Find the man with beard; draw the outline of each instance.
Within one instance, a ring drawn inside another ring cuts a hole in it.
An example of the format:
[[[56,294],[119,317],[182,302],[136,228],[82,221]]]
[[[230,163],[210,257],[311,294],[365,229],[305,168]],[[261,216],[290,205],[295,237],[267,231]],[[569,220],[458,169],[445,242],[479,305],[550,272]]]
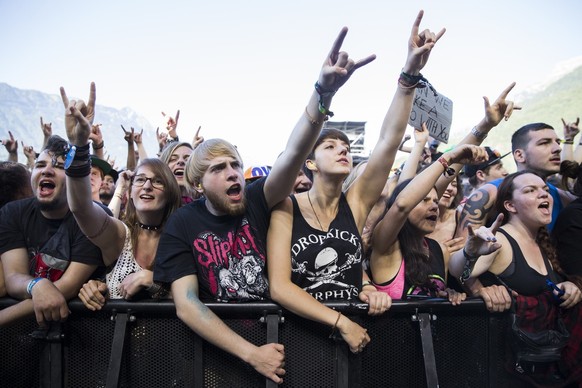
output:
[[[31,175],[31,181],[34,197],[11,202],[2,208],[0,214],[0,256],[5,275],[8,295],[23,302],[0,311],[0,326],[20,318],[34,314],[39,325],[46,326],[48,322],[65,320],[69,314],[67,300],[76,297],[81,287],[102,262],[100,250],[88,240],[79,228],[67,205],[66,184],[64,167],[67,142],[58,136],[50,136],[47,144],[36,160]]]
[[[99,192],[99,199],[103,205],[108,206],[115,192],[116,187],[116,183],[118,176],[118,172],[111,168],[110,172],[104,175]]]
[[[266,239],[271,209],[292,192],[297,173],[315,143],[325,120],[333,114],[329,109],[333,95],[350,77],[354,71],[375,59],[373,55],[356,62],[340,49],[347,32],[345,27],[340,33],[324,63],[309,102],[289,138],[285,151],[277,160],[268,175],[245,186],[242,160],[236,148],[226,140],[212,139],[204,142],[194,150],[187,163],[185,173],[188,184],[204,197],[177,210],[168,221],[159,242],[154,271],[154,281],[171,289],[178,317],[205,340],[247,362],[260,373],[277,383],[281,383],[284,372],[284,347],[280,344],[254,345],[234,332],[200,301],[242,301],[268,298],[266,267]],[[254,257],[253,265],[246,268],[245,278],[263,279],[251,285],[243,284],[243,289],[233,293],[221,293],[220,280],[232,279],[237,274],[228,275],[225,270],[232,272],[231,260],[241,260],[250,256]]]

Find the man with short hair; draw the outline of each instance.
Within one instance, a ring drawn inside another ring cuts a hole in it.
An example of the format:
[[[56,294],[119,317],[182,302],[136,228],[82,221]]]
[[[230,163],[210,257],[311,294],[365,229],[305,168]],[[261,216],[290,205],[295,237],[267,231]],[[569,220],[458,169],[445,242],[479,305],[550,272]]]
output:
[[[91,172],[90,176],[91,186],[91,191],[92,199],[96,202],[101,203],[100,194],[102,183],[106,175],[110,175],[113,169],[111,165],[106,161],[96,157],[97,156],[91,155]]]
[[[559,172],[561,160],[560,140],[555,132],[553,127],[544,123],[533,123],[521,127],[513,134],[511,139],[513,156],[517,166],[517,171],[528,170],[533,171],[545,180],[550,176]],[[495,205],[498,187],[503,179],[501,178],[485,184],[471,194],[467,200],[461,214],[457,235],[467,236],[469,224],[474,230],[493,221],[488,219],[494,217],[492,210]],[[473,295],[478,295],[483,298],[489,310],[494,311],[502,311],[510,308],[511,300],[505,288],[497,286],[485,287],[478,281],[466,282]],[[552,221],[548,226],[548,231],[552,229],[559,213],[568,203],[574,199],[573,195],[548,183],[549,192],[553,199]]]
[[[472,165],[466,165],[464,168],[464,173],[474,191],[487,183],[504,177],[509,174],[503,165],[502,159],[511,152],[501,155],[500,152],[485,145],[485,149],[488,155],[488,160],[484,163]]]
[[[106,206],[108,206],[115,192],[116,187],[116,183],[118,176],[118,172],[112,168],[109,173],[104,175],[99,192],[99,197],[101,202]]]
[[[519,128],[513,135],[511,140],[513,156],[517,166],[517,171],[528,170],[533,171],[545,180],[550,176],[559,172],[561,160],[560,155],[561,151],[560,140],[552,127],[544,123],[532,123]],[[474,229],[491,222],[489,218],[496,199],[497,189],[503,179],[497,179],[482,186],[471,194],[467,200],[462,213],[457,234],[466,235],[469,223]],[[554,200],[552,216],[552,221],[548,226],[548,230],[552,229],[558,214],[573,198],[571,194],[548,183],[549,190]]]
[[[31,175],[31,183],[35,197],[11,202],[0,210],[0,256],[5,275],[7,292],[10,296],[23,302],[0,311],[0,325],[34,313],[39,324],[44,327],[48,321],[61,321],[67,318],[69,314],[67,300],[77,296],[80,289],[99,265],[103,265],[100,250],[87,239],[78,226],[67,204],[66,183],[64,167],[67,142],[55,134],[49,138],[47,144],[36,160]]]
[[[186,166],[186,178],[189,185],[205,197],[180,208],[169,218],[159,242],[154,271],[154,282],[170,286],[178,317],[194,331],[209,342],[247,362],[257,371],[277,383],[281,383],[284,372],[284,347],[280,344],[254,345],[237,334],[200,301],[250,301],[267,299],[269,295],[265,264],[266,256],[266,241],[271,209],[292,192],[297,173],[316,141],[325,120],[332,113],[328,110],[334,94],[350,77],[356,69],[372,61],[376,56],[370,56],[358,62],[348,58],[347,53],[339,51],[348,29],[343,28],[323,65],[310,100],[289,138],[286,149],[276,161],[268,176],[258,179],[247,185],[244,178],[242,159],[234,146],[225,140],[211,139],[200,144],[191,155]]]

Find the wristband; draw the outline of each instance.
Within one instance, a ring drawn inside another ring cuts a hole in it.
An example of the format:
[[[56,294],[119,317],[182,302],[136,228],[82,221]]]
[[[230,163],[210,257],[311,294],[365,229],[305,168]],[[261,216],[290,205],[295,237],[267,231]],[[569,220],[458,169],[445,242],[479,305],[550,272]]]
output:
[[[35,285],[41,280],[46,279],[42,277],[38,277],[36,278],[35,278],[30,281],[29,282],[26,288],[26,292],[31,296],[32,296],[32,290]]]
[[[333,117],[334,113],[327,108],[326,107],[323,98],[328,97],[332,97],[335,95],[336,91],[328,91],[322,88],[320,84],[316,80],[315,86],[314,84],[315,89],[319,96],[319,104],[318,108],[320,112],[324,115],[331,117]]]
[[[471,132],[477,139],[482,141],[483,140],[488,136],[488,133],[484,132],[478,130],[476,126],[471,129]]]
[[[445,177],[453,177],[456,173],[456,172],[453,168],[449,167],[449,165],[445,158],[441,156],[437,159],[439,163],[441,163],[444,168],[444,172],[443,173]]]
[[[93,150],[98,150],[104,148],[104,141],[100,142],[102,143],[97,144],[93,143]]]
[[[566,140],[568,139],[564,140],[563,139],[562,144],[573,145],[573,140]]]

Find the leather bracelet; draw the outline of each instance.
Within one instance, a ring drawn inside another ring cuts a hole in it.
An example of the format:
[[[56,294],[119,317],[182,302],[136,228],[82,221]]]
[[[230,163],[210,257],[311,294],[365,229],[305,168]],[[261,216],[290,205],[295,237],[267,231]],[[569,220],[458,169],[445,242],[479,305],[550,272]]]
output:
[[[102,143],[97,144],[93,143],[93,150],[98,150],[104,148],[104,141],[100,142]]]

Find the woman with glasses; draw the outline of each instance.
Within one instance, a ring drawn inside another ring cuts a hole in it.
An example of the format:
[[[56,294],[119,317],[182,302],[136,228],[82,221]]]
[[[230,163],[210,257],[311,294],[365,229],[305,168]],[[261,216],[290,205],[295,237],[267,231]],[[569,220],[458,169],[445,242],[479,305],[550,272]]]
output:
[[[88,154],[88,140],[91,127],[90,122],[95,102],[95,87],[92,83],[90,100],[87,105],[81,101],[69,101],[62,87],[61,92],[66,109],[65,120],[67,133],[71,146],[65,165],[67,177],[67,198],[70,209],[81,229],[93,243],[101,249],[104,263],[107,268],[106,282],[91,280],[80,289],[79,297],[89,310],[99,310],[105,303],[106,297],[130,299],[146,291],[152,296],[160,295],[161,291],[153,282],[153,267],[155,255],[163,226],[172,212],[180,207],[181,197],[180,189],[172,172],[166,164],[158,159],[145,159],[137,166],[131,179],[125,213],[121,220],[109,215],[91,200],[89,175],[90,169]]]

